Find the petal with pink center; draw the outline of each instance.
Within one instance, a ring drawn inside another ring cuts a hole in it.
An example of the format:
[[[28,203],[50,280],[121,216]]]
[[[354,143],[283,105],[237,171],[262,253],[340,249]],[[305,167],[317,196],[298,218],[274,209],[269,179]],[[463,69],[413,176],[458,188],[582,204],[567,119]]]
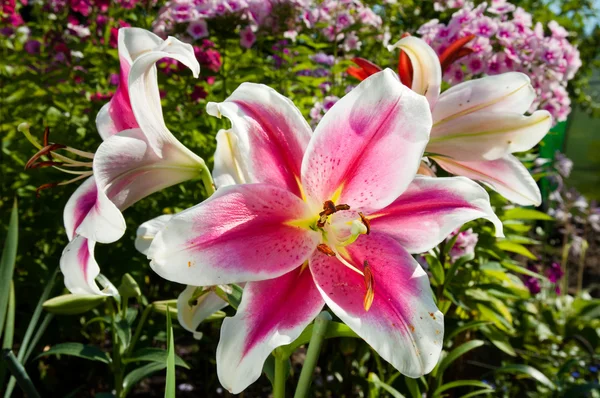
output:
[[[509,72],[503,74],[470,80],[452,87],[441,94],[433,112],[434,127],[447,121],[477,112],[508,112],[522,114],[528,111],[535,98],[535,92],[527,75],[519,72]]]
[[[193,76],[197,77],[200,71],[200,67],[191,44],[182,42],[170,36],[164,41],[157,36],[153,39],[145,37],[153,34],[144,30],[131,28],[126,30],[122,29],[124,45],[129,49],[129,54],[133,61],[130,68],[128,79],[128,90],[132,111],[139,126],[147,138],[149,144],[158,156],[162,156],[163,147],[174,142],[178,143],[164,123],[157,78],[156,62],[164,57],[175,59],[192,70]],[[159,45],[147,50],[143,50],[144,46],[138,44],[143,42],[139,40],[140,36],[146,41],[160,40]]]
[[[235,316],[224,320],[221,330],[221,335],[217,351],[217,372],[221,385],[234,394],[238,394],[260,377],[264,362],[275,348],[292,343],[323,308],[324,302],[313,281],[310,271],[301,266],[275,279],[248,283],[244,289],[241,303]]]
[[[64,281],[65,285],[70,292],[75,294],[109,295],[105,292],[101,291],[94,279],[100,274],[100,269],[94,257],[94,252],[95,242],[87,239],[81,236],[76,236],[65,248],[60,259],[60,269],[64,276]]]
[[[408,36],[403,38],[394,44],[387,47],[389,51],[399,48],[407,54],[411,62],[413,73],[413,79],[411,87],[413,91],[426,97],[432,110],[435,107],[440,93],[442,78],[441,66],[437,55],[433,49],[422,39],[412,36]]]
[[[108,243],[118,240],[123,234],[125,230],[125,221],[119,209],[108,199],[104,193],[98,190],[96,179],[93,175],[83,182],[77,189],[69,199],[65,207],[63,214],[64,223],[68,238],[71,240],[78,234],[97,242]]]
[[[552,117],[548,111],[542,110],[534,112],[531,116],[525,116],[519,113],[509,112],[492,112],[482,111],[455,118],[434,126],[431,132],[431,138],[427,147],[428,152],[445,155],[461,161],[495,160],[514,152],[521,152],[531,149],[547,134],[552,125]]]
[[[389,206],[377,212],[366,216],[370,221],[371,230],[391,236],[397,241],[410,253],[422,253],[431,249],[447,238],[452,231],[469,221],[479,218],[484,218],[493,222],[496,229],[496,235],[502,237],[502,224],[491,208],[487,192],[478,184],[464,177],[436,178],[418,176],[401,196]]]
[[[217,134],[216,138],[217,144],[214,156],[213,181],[217,187],[222,187],[237,184],[247,183],[252,181],[248,169],[243,166],[246,159],[239,145],[239,137],[231,130],[220,130]]]
[[[308,197],[320,205],[326,200],[333,200],[338,204],[348,204],[353,209],[367,211],[376,210],[387,206],[404,191],[418,170],[431,125],[431,115],[425,98],[402,85],[393,71],[387,69],[369,77],[339,101],[326,113],[313,134],[302,163],[302,183]]]
[[[308,219],[311,215],[302,200],[290,192],[268,184],[245,184],[220,188],[206,201],[174,216],[155,237],[148,252],[152,269],[165,279],[181,283],[204,286],[268,279],[283,275],[303,263],[315,249],[321,237],[318,232],[294,225],[295,221]]]
[[[98,149],[95,155],[93,168],[98,187],[119,209],[123,210],[143,198],[153,193],[173,185],[198,177],[204,165],[204,161],[176,140],[164,144],[160,158],[153,150],[148,139],[139,128],[121,132],[104,141]]]
[[[185,290],[178,296],[177,303],[177,307],[178,321],[183,328],[193,333],[195,338],[200,338],[202,335],[197,329],[201,323],[212,314],[228,305],[229,304],[212,291],[205,293],[195,300],[192,300],[197,289],[203,289],[193,286],[187,286]]]
[[[237,136],[237,149],[241,156],[238,157],[240,169],[246,173],[250,179],[246,182],[269,183],[289,190],[300,195],[299,181],[303,156],[311,135],[311,129],[299,110],[290,100],[271,88],[262,84],[242,83],[224,102],[207,104],[207,112],[211,115],[219,117],[224,116],[231,120],[233,133]],[[216,165],[220,159],[215,159]],[[214,156],[220,156],[219,152]]]
[[[167,223],[175,215],[169,214],[159,216],[144,223],[139,226],[136,232],[135,247],[139,252],[146,255],[153,240],[157,233],[164,228]]]
[[[438,361],[442,347],[444,327],[443,316],[434,303],[427,275],[420,266],[402,246],[391,237],[373,231],[370,235],[361,236],[356,242],[346,247],[349,255],[348,260],[362,271],[364,262],[367,261],[373,278],[373,300],[369,311],[365,310],[364,302],[367,291],[364,276],[344,265],[336,257],[329,257],[318,251],[313,254],[310,261],[310,269],[318,288],[326,303],[336,315],[371,346],[380,356],[391,364],[400,372],[410,377],[419,377],[431,371]]]
[[[467,177],[473,180],[482,182],[512,202],[525,206],[539,206],[541,203],[541,194],[539,188],[527,169],[523,166],[519,160],[512,155],[508,155],[502,158],[491,161],[483,161],[465,162],[443,157],[430,157],[437,162],[437,164],[450,173]]]

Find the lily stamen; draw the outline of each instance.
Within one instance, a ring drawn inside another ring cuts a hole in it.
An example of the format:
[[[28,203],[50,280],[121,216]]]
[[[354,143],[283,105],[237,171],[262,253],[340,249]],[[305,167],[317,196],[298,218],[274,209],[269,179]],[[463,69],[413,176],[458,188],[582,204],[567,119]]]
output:
[[[336,254],[328,245],[324,244],[320,244],[317,246],[317,250],[327,255],[327,256],[334,257],[336,256]]]
[[[323,203],[323,211],[319,213],[319,219],[317,223],[317,227],[322,228],[324,227],[328,217],[333,214],[339,211],[349,210],[350,206],[346,204],[335,205],[333,201],[328,200]]]
[[[369,310],[372,305],[374,298],[374,278],[371,269],[367,260],[364,260],[364,279],[366,291],[363,304],[365,311],[369,311]]]

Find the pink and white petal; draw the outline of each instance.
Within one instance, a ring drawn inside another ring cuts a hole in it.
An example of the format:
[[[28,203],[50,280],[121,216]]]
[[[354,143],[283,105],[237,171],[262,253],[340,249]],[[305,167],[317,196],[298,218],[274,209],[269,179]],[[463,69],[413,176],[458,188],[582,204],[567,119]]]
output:
[[[94,241],[105,243],[110,243],[119,239],[123,234],[126,228],[125,221],[118,207],[107,198],[97,187],[96,179],[93,175],[83,182],[76,190],[69,199],[65,207],[63,214],[64,224],[68,238],[71,240],[78,234]]]
[[[406,188],[417,172],[429,135],[431,124],[431,116],[426,99],[402,85],[393,71],[386,69],[367,78],[340,100],[326,113],[313,134],[302,163],[302,183],[308,197],[320,207],[325,200],[333,200],[338,204],[348,204],[351,208],[368,212],[385,207],[398,197]]]
[[[302,200],[290,192],[268,184],[244,184],[220,188],[206,201],[174,216],[155,237],[148,252],[152,269],[165,279],[180,283],[205,286],[261,280],[278,277],[301,265],[315,249],[321,237],[319,232],[289,224],[294,221],[309,218],[308,208]]]
[[[364,276],[345,266],[335,257],[330,257],[316,251],[310,259],[310,269],[319,290],[330,309],[355,332],[361,337],[387,361],[403,374],[413,378],[421,376],[431,371],[438,361],[442,347],[444,327],[443,316],[434,303],[427,275],[421,267],[401,245],[392,238],[376,232],[362,236],[354,243],[346,247],[350,262],[362,270],[364,262],[367,261],[373,277],[373,291],[374,297],[370,308],[367,312],[363,306],[366,290]]]
[[[166,143],[163,147],[162,156],[158,156],[151,147],[147,136],[139,129],[133,129],[120,132],[106,140],[102,143],[96,152],[93,165],[94,173],[99,191],[104,192],[119,209],[124,210],[141,199],[153,193],[173,185],[198,177],[204,165],[204,161],[177,141]]]
[[[178,321],[183,328],[193,333],[195,338],[200,338],[202,335],[197,329],[201,322],[217,311],[227,306],[229,304],[212,291],[205,293],[194,301],[193,305],[189,303],[197,289],[202,289],[195,286],[187,286],[185,290],[178,296],[177,303],[177,307]]]
[[[413,73],[412,90],[426,97],[432,110],[435,107],[440,93],[442,78],[441,66],[437,54],[426,42],[419,38],[412,36],[408,36],[401,39],[393,45],[388,45],[388,50],[392,51],[399,48],[407,54],[412,64]]]
[[[191,69],[194,77],[198,77],[200,66],[194,54],[192,45],[180,41],[172,37],[169,37],[150,51],[139,53],[131,53],[133,60],[128,79],[128,88],[131,107],[139,126],[146,136],[150,145],[158,156],[162,156],[163,147],[169,143],[178,142],[164,123],[157,79],[157,73],[155,63],[162,58],[171,58],[176,60]],[[125,35],[125,42],[129,40],[129,35]],[[135,37],[131,37],[131,42],[136,42]]]
[[[110,113],[111,105],[111,101],[102,107],[98,113],[96,117],[96,125],[100,136],[104,140],[113,135],[118,133],[119,131]]]
[[[65,285],[70,292],[76,294],[110,295],[100,289],[94,280],[100,274],[100,269],[94,257],[94,252],[95,242],[78,235],[66,246],[60,259],[60,269],[63,274]]]
[[[147,255],[148,250],[154,238],[159,231],[163,229],[167,222],[171,220],[174,215],[170,214],[166,214],[157,217],[148,221],[144,223],[139,226],[136,232],[135,247],[140,253]]]
[[[239,147],[239,137],[231,130],[220,130],[217,134],[216,138],[217,144],[214,156],[213,181],[217,187],[246,183],[251,181],[251,177],[248,174],[248,170],[242,166],[245,159],[242,152]]]
[[[233,131],[237,138],[237,148],[240,162],[239,167],[247,173],[250,179],[245,182],[267,183],[281,187],[300,195],[299,181],[303,156],[311,135],[311,129],[299,110],[290,100],[266,85],[250,83],[242,83],[224,102],[207,104],[207,111],[210,115],[218,117],[226,116],[231,122]]]
[[[508,155],[502,158],[491,161],[464,162],[444,157],[430,157],[434,160],[444,169],[450,173],[467,177],[473,180],[482,182],[510,201],[525,206],[539,206],[541,203],[541,194],[539,188],[527,169],[523,166],[519,160],[512,155]]]
[[[431,132],[431,138],[427,147],[427,151],[448,156],[463,161],[494,160],[515,152],[522,152],[530,149],[540,142],[552,126],[552,117],[548,111],[541,110],[535,112],[530,116],[525,116],[519,113],[507,112],[486,112],[482,111],[462,116],[434,126]]]
[[[522,114],[527,112],[534,100],[536,95],[528,76],[519,72],[506,73],[467,81],[450,88],[442,93],[433,111],[434,127],[447,121],[477,112],[512,112]]]
[[[366,216],[370,220],[371,230],[389,235],[401,244],[404,249],[411,253],[422,253],[431,249],[448,237],[451,232],[465,223],[478,218],[484,218],[494,223],[496,230],[496,236],[503,237],[503,230],[502,223],[495,214],[490,204],[489,195],[480,185],[464,177],[437,178],[417,176],[406,191],[392,204],[376,213]]]
[[[238,394],[260,377],[264,362],[273,350],[280,346],[289,344],[294,341],[323,308],[324,302],[314,283],[310,271],[299,267],[275,279],[248,283],[244,289],[241,303],[235,316],[224,320],[221,330],[220,340],[217,349],[217,371],[220,383],[231,393]]]

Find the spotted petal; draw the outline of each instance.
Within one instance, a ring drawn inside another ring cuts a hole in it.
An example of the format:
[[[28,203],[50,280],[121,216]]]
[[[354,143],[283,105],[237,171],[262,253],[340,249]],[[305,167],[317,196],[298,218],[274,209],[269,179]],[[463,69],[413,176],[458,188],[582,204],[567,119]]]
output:
[[[155,237],[148,251],[151,267],[161,276],[171,281],[199,286],[217,285],[274,278],[288,272],[302,264],[314,250],[320,238],[320,233],[294,225],[294,221],[312,216],[302,200],[288,191],[266,184],[244,184],[220,188],[206,201],[174,216]]]
[[[431,116],[426,99],[402,85],[393,71],[387,69],[369,77],[339,101],[326,113],[313,134],[302,164],[302,182],[308,197],[319,204],[328,199],[350,205],[352,209],[375,210],[385,207],[398,197],[406,188],[415,175],[428,138],[431,124]]]
[[[441,352],[444,327],[442,314],[434,304],[427,275],[415,260],[394,239],[383,234],[372,232],[370,236],[362,236],[353,244],[347,247],[350,262],[362,270],[364,262],[367,261],[373,277],[373,300],[369,311],[365,310],[364,302],[367,291],[364,276],[345,266],[336,257],[329,257],[319,252],[315,252],[310,261],[310,268],[317,286],[329,308],[345,323],[362,338],[384,359],[402,373],[410,377],[419,377],[431,371],[437,362]]]
[[[242,83],[224,102],[207,104],[207,112],[211,115],[219,117],[224,116],[231,120],[233,133],[237,136],[236,149],[241,155],[237,158],[240,162],[239,167],[249,178],[248,182],[269,183],[286,189],[300,195],[299,181],[302,157],[310,139],[311,129],[300,112],[291,101],[268,86],[251,83]],[[219,164],[225,160],[216,159],[214,163]],[[217,152],[215,156],[221,156],[222,152]]]
[[[452,174],[465,176],[473,180],[482,182],[512,202],[525,206],[539,206],[541,203],[541,193],[536,183],[527,170],[518,159],[512,155],[508,155],[502,158],[491,161],[483,161],[465,162],[438,156],[432,158],[444,169]]]
[[[221,328],[221,335],[217,351],[217,372],[221,384],[233,394],[238,394],[260,377],[264,362],[273,350],[280,346],[289,344],[295,340],[309,323],[317,316],[324,306],[324,302],[319,293],[308,270],[299,267],[277,278],[258,282],[251,282],[246,285],[240,306],[234,317],[225,319]]]
[[[372,230],[390,235],[397,241],[410,253],[423,253],[438,245],[454,230],[469,221],[479,218],[485,218],[493,222],[496,228],[496,236],[502,236],[502,224],[491,208],[488,194],[481,186],[466,178],[461,177],[439,178],[422,177],[418,176],[401,196],[390,205],[378,212],[368,215]]]

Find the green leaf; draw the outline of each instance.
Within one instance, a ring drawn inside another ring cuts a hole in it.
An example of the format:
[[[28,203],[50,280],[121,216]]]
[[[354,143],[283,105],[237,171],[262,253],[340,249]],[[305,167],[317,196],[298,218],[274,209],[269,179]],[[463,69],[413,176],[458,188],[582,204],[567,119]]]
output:
[[[84,313],[92,309],[105,302],[107,296],[78,294],[67,294],[55,297],[44,302],[42,306],[44,310],[50,313],[60,315],[76,315]]]
[[[131,341],[132,336],[131,327],[126,318],[121,318],[119,313],[115,319],[114,327],[116,328],[117,335],[120,341],[121,341],[122,349],[124,352],[129,345]]]
[[[418,382],[418,379],[414,379],[407,377],[404,378],[407,387],[412,398],[422,398],[422,394],[421,394]]]
[[[2,254],[0,258],[0,336],[4,330],[4,325],[8,310],[8,306],[10,291],[10,285],[12,280],[16,258],[18,242],[18,212],[17,201],[15,199],[11,213],[7,234],[4,243]]]
[[[167,359],[168,351],[158,348],[148,347],[135,351],[130,357],[122,359],[124,363],[141,362],[153,362],[166,363]],[[189,365],[180,357],[177,355],[175,355],[175,365],[190,369]]]
[[[167,354],[166,369],[167,367],[166,375],[165,398],[175,398],[176,392],[176,385],[175,362],[175,352],[173,332],[170,313],[166,315],[167,321]]]
[[[532,378],[548,388],[553,391],[557,390],[555,384],[550,381],[544,374],[537,369],[528,365],[516,364],[511,364],[498,369],[494,371],[497,373],[524,374]]]
[[[433,394],[433,398],[440,396],[443,392],[453,388],[464,387],[468,387],[470,386],[475,387],[479,387],[487,389],[493,391],[489,385],[481,381],[477,380],[460,380],[448,383],[447,383],[437,388]]]
[[[312,323],[306,327],[299,337],[289,345],[280,347],[283,352],[284,357],[288,357],[300,346],[308,343],[312,335],[314,325]],[[345,324],[337,322],[330,322],[325,335],[325,338],[350,337],[361,338]]]
[[[496,390],[489,388],[485,389],[483,389],[466,394],[461,397],[462,398],[469,398],[480,395],[486,394],[490,394],[494,392]]]
[[[554,220],[554,218],[545,213],[535,210],[518,207],[505,211],[504,214],[499,218],[502,220],[546,220],[550,221]]]
[[[458,327],[447,334],[446,335],[444,340],[447,341],[451,341],[453,337],[454,337],[467,330],[479,328],[481,326],[483,326],[492,323],[488,321],[484,321],[476,320],[477,321],[472,321],[468,323]]]
[[[108,364],[111,362],[109,355],[96,346],[86,345],[79,343],[62,343],[53,346],[48,350],[37,356],[36,359],[44,356],[53,355],[65,355],[74,356],[94,361],[102,362]]]
[[[531,276],[537,278],[541,280],[547,280],[547,278],[540,274],[514,263],[511,261],[502,261],[500,264],[507,269],[521,274]]]
[[[482,327],[481,331],[495,346],[504,352],[513,357],[517,355],[509,341],[508,337],[505,333],[501,332],[497,329],[492,327]]]
[[[224,300],[228,302],[233,308],[237,310],[241,302],[243,290],[240,286],[235,284],[230,284],[232,285],[227,285],[229,289],[227,290],[220,287],[222,286],[216,286],[214,292],[220,297]]]
[[[380,380],[378,376],[374,373],[369,373],[368,380],[369,382],[373,384],[378,388],[380,388],[384,390],[389,393],[392,397],[397,398],[404,398],[406,397],[392,387]]]
[[[12,349],[14,337],[15,317],[15,308],[16,304],[15,299],[14,284],[12,280],[10,282],[10,292],[8,300],[7,308],[6,323],[5,323],[2,347],[3,350],[8,349],[8,350]]]
[[[471,340],[461,345],[454,349],[447,355],[442,359],[438,365],[436,375],[441,381],[441,376],[450,364],[466,353],[485,344],[483,340]]]
[[[433,277],[437,283],[436,285],[440,285],[444,284],[445,277],[443,265],[441,263],[436,257],[432,256],[428,256],[428,259],[429,269]]]
[[[136,369],[132,371],[126,375],[123,381],[123,392],[125,396],[133,386],[146,377],[152,374],[165,368],[167,363],[161,363],[153,362]]]
[[[520,244],[505,240],[495,242],[496,246],[500,249],[506,251],[511,252],[522,255],[528,258],[533,260],[537,260],[537,257],[532,253],[524,246]]]

